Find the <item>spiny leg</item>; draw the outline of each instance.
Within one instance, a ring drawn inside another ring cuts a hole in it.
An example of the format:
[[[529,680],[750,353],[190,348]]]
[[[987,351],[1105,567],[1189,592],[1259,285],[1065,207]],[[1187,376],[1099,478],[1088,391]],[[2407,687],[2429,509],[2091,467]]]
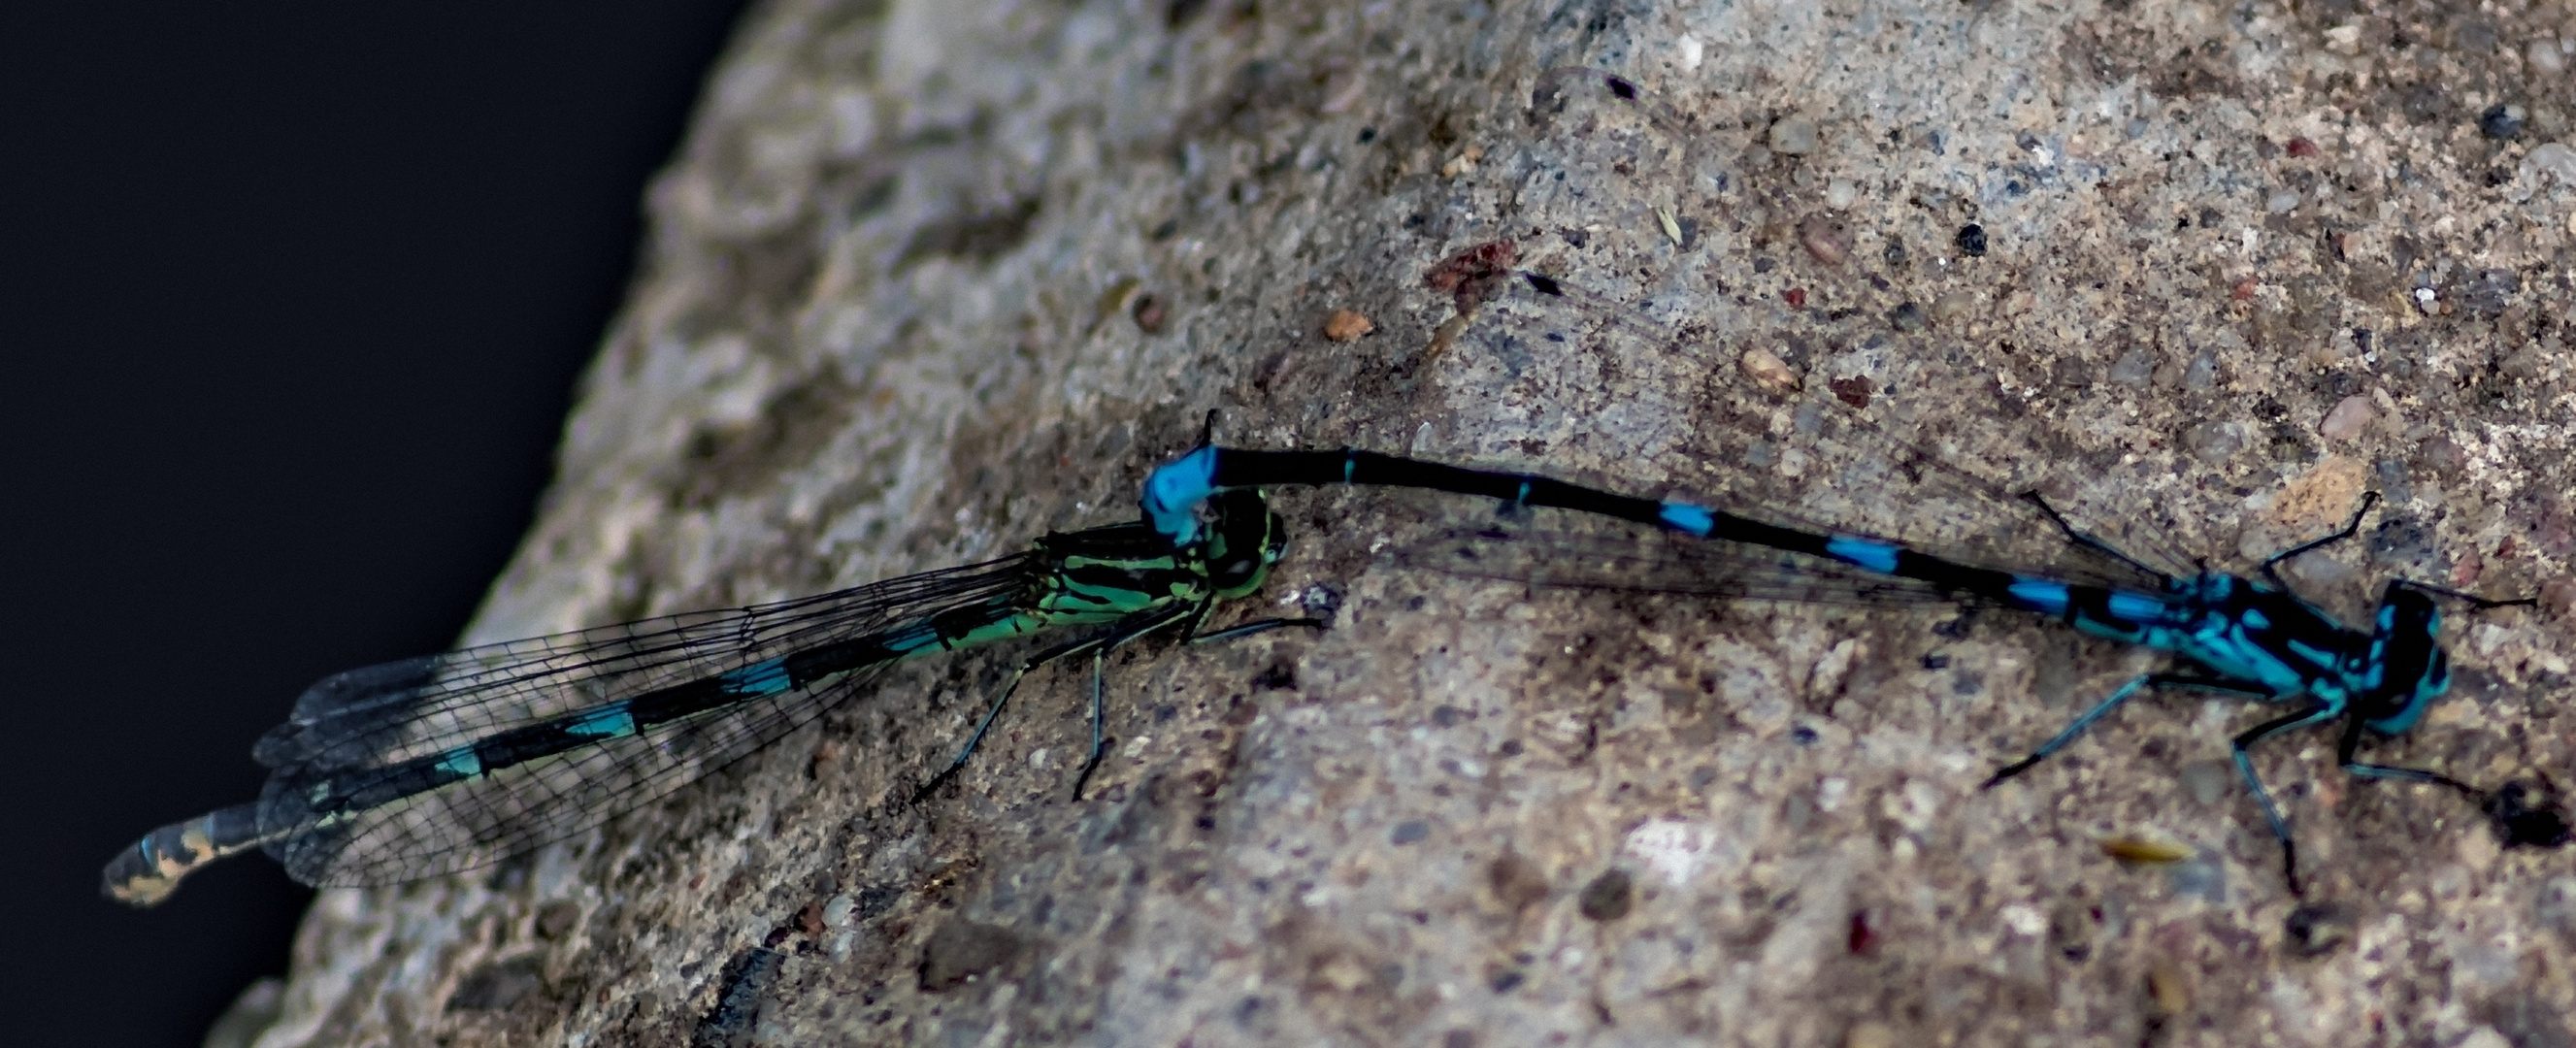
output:
[[[2537,606],[2539,602],[2538,596],[2507,599],[2487,598],[2449,588],[2406,579],[2396,579],[2387,584],[2392,588],[2404,588],[2470,604],[2474,610],[2490,610],[2496,608],[2512,606]]]
[[[2156,578],[2169,577],[2167,572],[2147,564],[2094,535],[2077,528],[2057,510],[2036,490],[2026,492],[2020,497],[2034,505],[2075,545],[2093,550]]]
[[[2276,733],[2330,719],[2341,714],[2341,710],[2332,705],[2318,704],[2307,709],[2267,721],[2237,735],[2231,742],[2233,759],[2283,849],[2285,878],[2293,897],[2304,897],[2304,890],[2297,873],[2295,843],[2286,822],[2251,764],[2249,746]]]
[[[2570,831],[2564,816],[2557,809],[2553,798],[2545,795],[2537,805],[2531,803],[2529,790],[2518,783],[2493,791],[2429,770],[2361,762],[2356,757],[2364,721],[2357,717],[2349,720],[2340,734],[2337,754],[2342,770],[2357,777],[2423,783],[2450,787],[2468,797],[2493,821],[2506,846],[2557,847],[2567,842]]]
[[[1116,644],[1108,644],[1095,649],[1091,712],[1092,739],[1089,754],[1075,781],[1071,799],[1079,801],[1088,779],[1104,759],[1107,740],[1105,733],[1105,656]],[[1239,638],[1287,626],[1306,626],[1320,629],[1329,627],[1325,620],[1310,618],[1276,618],[1252,621],[1205,634],[1196,632],[1206,616],[1209,605],[1203,601],[1189,617],[1182,641],[1189,644],[1209,643]]]
[[[2349,719],[2339,734],[2338,759],[2342,770],[2357,777],[2444,785],[2482,800],[2488,795],[2488,791],[2430,770],[2361,762],[2357,758],[2357,749],[2365,721],[2358,716]]]
[[[2270,694],[2261,689],[2216,678],[2167,673],[2156,673],[2133,678],[2026,757],[1999,768],[1979,789],[1988,789],[2029,769],[2068,744],[2142,688],[2187,687],[2264,698]]]
[[[1025,675],[1061,659],[1125,641],[1173,621],[1177,612],[1156,612],[1119,625],[1106,633],[1072,641],[1046,649],[1027,659],[1010,674],[986,713],[952,762],[918,788],[913,795],[914,804],[920,803],[960,771],[990,729]]]
[[[2350,538],[2356,535],[2363,519],[2379,499],[2379,492],[2365,492],[2361,505],[2343,528],[2333,533],[2298,545],[2270,556],[2260,565],[2260,572],[2267,581],[2285,590],[2289,588],[2277,573],[2278,565],[2303,554]]]
[[[1189,644],[1214,643],[1241,638],[1284,627],[1305,627],[1317,629],[1327,629],[1331,627],[1327,620],[1309,617],[1275,618],[1256,620],[1202,634],[1194,634],[1184,639]]]

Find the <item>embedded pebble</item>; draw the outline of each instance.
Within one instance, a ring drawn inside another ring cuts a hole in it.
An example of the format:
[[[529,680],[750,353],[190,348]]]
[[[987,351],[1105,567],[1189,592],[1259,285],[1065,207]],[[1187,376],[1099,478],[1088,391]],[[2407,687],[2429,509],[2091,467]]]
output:
[[[1758,384],[1776,391],[1794,390],[1798,384],[1797,376],[1779,356],[1758,347],[1745,350],[1740,360],[1740,365],[1746,375]]]
[[[2482,134],[2491,139],[2504,140],[2513,138],[2519,135],[2527,123],[2528,113],[2522,106],[2504,103],[2496,103],[2481,114],[2478,125]]]
[[[1841,265],[1849,256],[1852,238],[1849,229],[1842,223],[1820,216],[1812,216],[1800,223],[1798,234],[1801,244],[1816,261],[1829,265]]]
[[[1579,911],[1585,918],[1598,922],[1618,920],[1631,912],[1633,904],[1633,878],[1627,871],[1613,868],[1596,877],[1581,890],[1578,896]]]
[[[2330,440],[2348,441],[2363,436],[2375,419],[2376,413],[2368,395],[2355,394],[2344,398],[2327,413],[2319,428],[2320,435]]]
[[[2296,207],[2300,199],[2299,193],[2289,189],[2279,189],[2270,193],[2266,200],[2266,211],[2273,214],[2287,213]]]
[[[1140,295],[1135,299],[1130,310],[1133,319],[1140,330],[1147,334],[1157,334],[1162,331],[1169,317],[1168,307],[1160,297],[1149,292]]]
[[[1859,190],[1855,182],[1846,178],[1835,178],[1828,182],[1825,196],[1828,206],[1837,210],[1848,209],[1856,202]]]
[[[2560,577],[2543,584],[2540,589],[2539,598],[2542,607],[2560,618],[2576,619],[2576,577]]]
[[[2188,389],[2206,389],[2215,384],[2218,376],[2218,362],[2212,354],[2205,352],[2195,356],[2185,368],[2183,382]]]
[[[1337,309],[1328,316],[1323,326],[1322,334],[1329,340],[1337,342],[1352,341],[1375,331],[1374,323],[1365,315],[1346,309]]]
[[[2520,162],[2519,172],[2526,180],[2537,174],[2548,174],[2561,186],[2576,186],[2576,149],[2560,142],[2549,142],[2536,147]]]
[[[2244,440],[2236,424],[2213,420],[2197,424],[2186,430],[2183,438],[2184,446],[2203,462],[2214,465],[2223,463],[2244,449]]]
[[[1899,304],[1889,315],[1890,326],[1899,331],[1906,332],[1920,331],[1927,326],[1928,322],[1921,307],[1915,302],[1907,301]]]
[[[2108,380],[2116,384],[2135,385],[2146,383],[2152,375],[2154,362],[2153,357],[2143,348],[2131,348],[2114,362],[2107,375]]]
[[[2437,475],[2446,477],[2455,475],[2466,466],[2466,453],[2458,444],[2447,437],[2438,434],[2426,439],[2421,447],[2420,452],[2425,462]]]
[[[1963,291],[1950,291],[1942,294],[1934,301],[1933,310],[1935,320],[1946,324],[1966,316],[1975,307],[1975,299],[1970,293]]]
[[[2525,47],[2526,60],[2534,71],[2546,74],[2555,74],[2566,69],[2565,55],[2555,37],[2544,35],[2531,40]]]
[[[1961,251],[1971,257],[1982,257],[1988,249],[1988,241],[1986,232],[1980,224],[1971,223],[1962,227],[1955,236],[1955,242]]]
[[[2270,521],[2297,534],[2339,524],[2352,510],[2368,481],[2367,467],[2361,461],[2346,456],[2328,454],[2301,476],[2289,481],[2270,506]]]
[[[2313,140],[2303,136],[2291,138],[2286,146],[2287,154],[2294,158],[2309,158],[2319,156],[2322,150]]]
[[[1819,128],[1814,120],[1802,115],[1792,115],[1776,121],[1770,128],[1767,141],[1770,149],[1775,152],[1788,155],[1803,155],[1815,152],[1820,144]]]

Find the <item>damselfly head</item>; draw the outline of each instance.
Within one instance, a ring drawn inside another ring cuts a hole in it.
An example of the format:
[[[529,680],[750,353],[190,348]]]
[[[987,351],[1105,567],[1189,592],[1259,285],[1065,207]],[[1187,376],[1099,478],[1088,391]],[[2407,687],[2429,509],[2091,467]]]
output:
[[[1204,555],[1211,588],[1221,597],[1232,598],[1248,593],[1263,581],[1269,568],[1284,556],[1288,537],[1283,519],[1269,509],[1265,499],[1257,489],[1236,489],[1219,492],[1207,501],[1210,512]]]
[[[2413,727],[2434,699],[2448,690],[2450,683],[2449,658],[2437,639],[2442,624],[2439,609],[2429,595],[2406,585],[2389,587],[2374,619],[2374,630],[2357,696],[2358,711],[2372,730],[2393,736]]]

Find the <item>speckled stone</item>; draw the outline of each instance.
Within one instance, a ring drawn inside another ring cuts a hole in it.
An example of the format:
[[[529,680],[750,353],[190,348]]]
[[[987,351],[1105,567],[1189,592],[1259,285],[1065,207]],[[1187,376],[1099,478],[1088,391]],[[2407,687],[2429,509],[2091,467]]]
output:
[[[2537,770],[2576,784],[2576,635],[2563,618],[2576,542],[2567,333],[2576,185],[2519,173],[2576,103],[2524,46],[2568,30],[2557,6],[1897,3],[1601,5],[1564,19],[1550,5],[969,3],[785,0],[756,9],[652,197],[649,259],[583,387],[542,517],[482,612],[475,641],[806,593],[1009,553],[1043,531],[1129,520],[1144,471],[1190,445],[1210,408],[1230,444],[1360,447],[1559,472],[1654,495],[1764,468],[1799,513],[1960,541],[1951,522],[1742,439],[1799,432],[1800,416],[1724,417],[1728,382],[1864,401],[1912,439],[2152,556],[2231,568],[2337,525],[2370,489],[2432,580],[2556,604],[2449,614],[2460,688],[2409,735],[2362,752],[2488,782]],[[601,829],[490,870],[396,889],[324,891],[304,923],[290,984],[228,1018],[227,1034],[288,1045],[1206,1045],[2569,1044],[2576,1007],[2576,855],[2501,849],[2475,813],[2441,790],[2342,777],[2325,731],[2258,752],[2313,871],[2307,906],[2284,890],[2264,823],[2231,776],[2226,737],[2280,710],[2178,691],[2134,700],[2057,758],[1992,791],[1979,782],[2153,660],[1998,613],[1754,604],[1553,590],[1406,569],[1376,544],[1407,526],[1400,499],[1279,491],[1292,551],[1263,592],[1215,621],[1331,607],[1335,626],[1184,648],[1141,642],[1106,660],[1113,751],[1082,801],[1067,799],[1089,689],[1080,668],[1033,675],[957,785],[915,805],[910,790],[958,746],[1013,653],[905,665],[817,727]],[[1441,260],[1508,238],[1522,264],[1652,313],[1653,323],[1509,329],[1516,305],[1480,279],[1424,286]],[[2357,617],[2387,570],[2356,542],[2293,563],[2336,613]],[[1632,106],[1595,78],[1552,115],[1530,105],[1549,69],[1609,69],[1639,88]],[[1825,259],[1797,244],[1802,221],[1826,206],[1848,234]],[[2123,865],[2108,839],[2172,840],[2188,862]],[[2359,394],[2374,420],[2330,445],[2316,423]],[[2527,109],[2528,131],[2490,139],[2479,118],[2498,103]],[[1328,341],[1334,309],[1369,317],[1371,338]],[[1833,130],[1793,155],[1783,114]]]

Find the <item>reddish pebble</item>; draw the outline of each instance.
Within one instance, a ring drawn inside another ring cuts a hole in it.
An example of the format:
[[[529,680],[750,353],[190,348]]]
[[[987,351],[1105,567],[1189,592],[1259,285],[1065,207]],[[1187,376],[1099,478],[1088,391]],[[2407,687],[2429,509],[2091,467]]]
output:
[[[1342,308],[1330,314],[1324,323],[1322,333],[1327,339],[1337,342],[1349,342],[1375,331],[1373,322],[1363,314]]]
[[[1881,938],[1870,910],[1855,910],[1850,916],[1847,933],[1847,949],[1851,954],[1868,955],[1874,953]]]
[[[1425,274],[1425,283],[1435,290],[1454,291],[1465,285],[1506,273],[1517,260],[1517,248],[1515,242],[1505,239],[1475,245],[1439,262]]]
[[[1131,307],[1131,314],[1139,329],[1148,334],[1157,334],[1162,331],[1169,316],[1168,308],[1159,297],[1151,293],[1139,295]]]
[[[2259,281],[2253,277],[2247,277],[2236,283],[2232,290],[2232,298],[2238,301],[2246,301],[2254,297],[2260,285]]]
[[[1807,305],[1807,295],[1805,289],[1792,287],[1784,293],[1784,299],[1790,307],[1802,309]]]
[[[2454,565],[2450,575],[2450,584],[2453,588],[2464,590],[2474,585],[2483,572],[2485,562],[2473,549],[2464,553]]]
[[[2302,136],[2291,139],[2287,144],[2287,154],[2294,158],[2305,158],[2319,156],[2321,151],[2317,144],[2307,137]]]

